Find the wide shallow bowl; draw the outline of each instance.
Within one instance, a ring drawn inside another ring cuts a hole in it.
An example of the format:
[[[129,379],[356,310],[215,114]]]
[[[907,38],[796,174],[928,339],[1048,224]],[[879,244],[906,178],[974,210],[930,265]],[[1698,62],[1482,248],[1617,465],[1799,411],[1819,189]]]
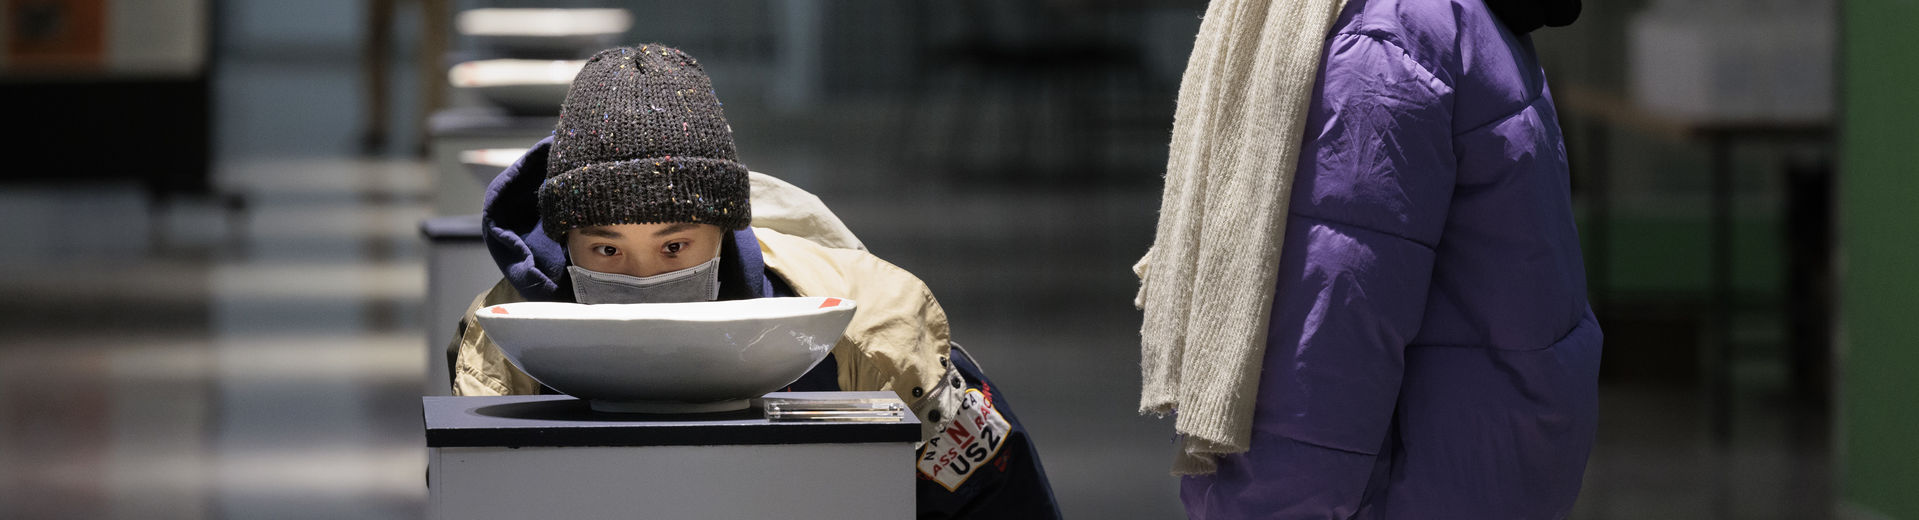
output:
[[[464,150],[459,152],[458,157],[464,168],[483,185],[488,185],[501,173],[526,153],[529,149],[521,148],[487,148]]]
[[[617,46],[633,22],[632,14],[625,9],[611,8],[482,8],[463,11],[456,17],[456,30],[478,46],[502,56],[535,57],[582,58],[602,49]]]
[[[462,62],[452,67],[448,75],[449,83],[456,88],[476,92],[491,103],[517,115],[557,115],[571,83],[584,66],[585,60],[548,60],[492,59]]]
[[[598,411],[653,413],[701,413],[744,409],[752,399],[792,384],[828,355],[841,337],[857,306],[853,300],[819,297],[802,297],[671,304],[583,304],[540,302],[511,303],[478,309],[476,317],[507,358],[524,372],[550,388],[588,401]]]

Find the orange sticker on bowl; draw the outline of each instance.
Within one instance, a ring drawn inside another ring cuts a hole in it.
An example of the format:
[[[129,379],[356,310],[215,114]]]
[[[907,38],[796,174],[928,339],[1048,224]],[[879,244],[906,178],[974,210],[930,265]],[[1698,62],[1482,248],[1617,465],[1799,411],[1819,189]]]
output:
[[[834,307],[840,304],[841,300],[837,298],[826,298],[823,302],[819,307],[820,308]]]
[[[491,312],[495,314],[509,314],[503,307],[495,306],[490,309]]]

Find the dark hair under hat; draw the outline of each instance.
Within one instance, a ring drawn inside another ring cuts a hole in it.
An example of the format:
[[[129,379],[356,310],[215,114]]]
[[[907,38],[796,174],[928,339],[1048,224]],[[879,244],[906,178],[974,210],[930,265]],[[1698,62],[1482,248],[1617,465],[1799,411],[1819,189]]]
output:
[[[564,232],[581,227],[620,224],[695,222],[713,224],[729,230],[745,228],[751,221],[747,168],[739,164],[731,131],[709,79],[695,59],[680,50],[655,44],[604,50],[591,57],[573,81],[561,109],[548,159],[548,176],[539,190],[540,213],[545,232],[562,243]]]

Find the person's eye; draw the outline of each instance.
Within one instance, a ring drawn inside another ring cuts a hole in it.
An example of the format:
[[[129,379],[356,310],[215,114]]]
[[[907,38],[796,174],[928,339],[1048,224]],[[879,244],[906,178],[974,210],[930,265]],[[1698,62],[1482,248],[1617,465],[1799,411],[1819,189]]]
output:
[[[608,245],[600,245],[592,247],[592,250],[596,253],[602,256],[608,256],[608,257],[617,255],[619,252],[618,248]]]
[[[674,255],[680,252],[685,247],[686,243],[684,242],[673,242],[666,244],[663,248],[663,253],[670,255]]]

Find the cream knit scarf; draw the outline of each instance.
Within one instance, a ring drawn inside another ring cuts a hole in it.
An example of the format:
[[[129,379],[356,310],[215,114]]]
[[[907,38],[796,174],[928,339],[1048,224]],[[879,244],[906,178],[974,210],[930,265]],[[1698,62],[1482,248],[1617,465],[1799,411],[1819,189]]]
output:
[[[1346,0],[1213,0],[1207,9],[1180,88],[1159,219],[1154,244],[1134,268],[1142,283],[1136,305],[1143,310],[1141,413],[1175,413],[1180,452],[1173,466],[1173,474],[1204,474],[1216,471],[1216,456],[1249,450],[1254,406],[1294,171],[1326,36]]]

